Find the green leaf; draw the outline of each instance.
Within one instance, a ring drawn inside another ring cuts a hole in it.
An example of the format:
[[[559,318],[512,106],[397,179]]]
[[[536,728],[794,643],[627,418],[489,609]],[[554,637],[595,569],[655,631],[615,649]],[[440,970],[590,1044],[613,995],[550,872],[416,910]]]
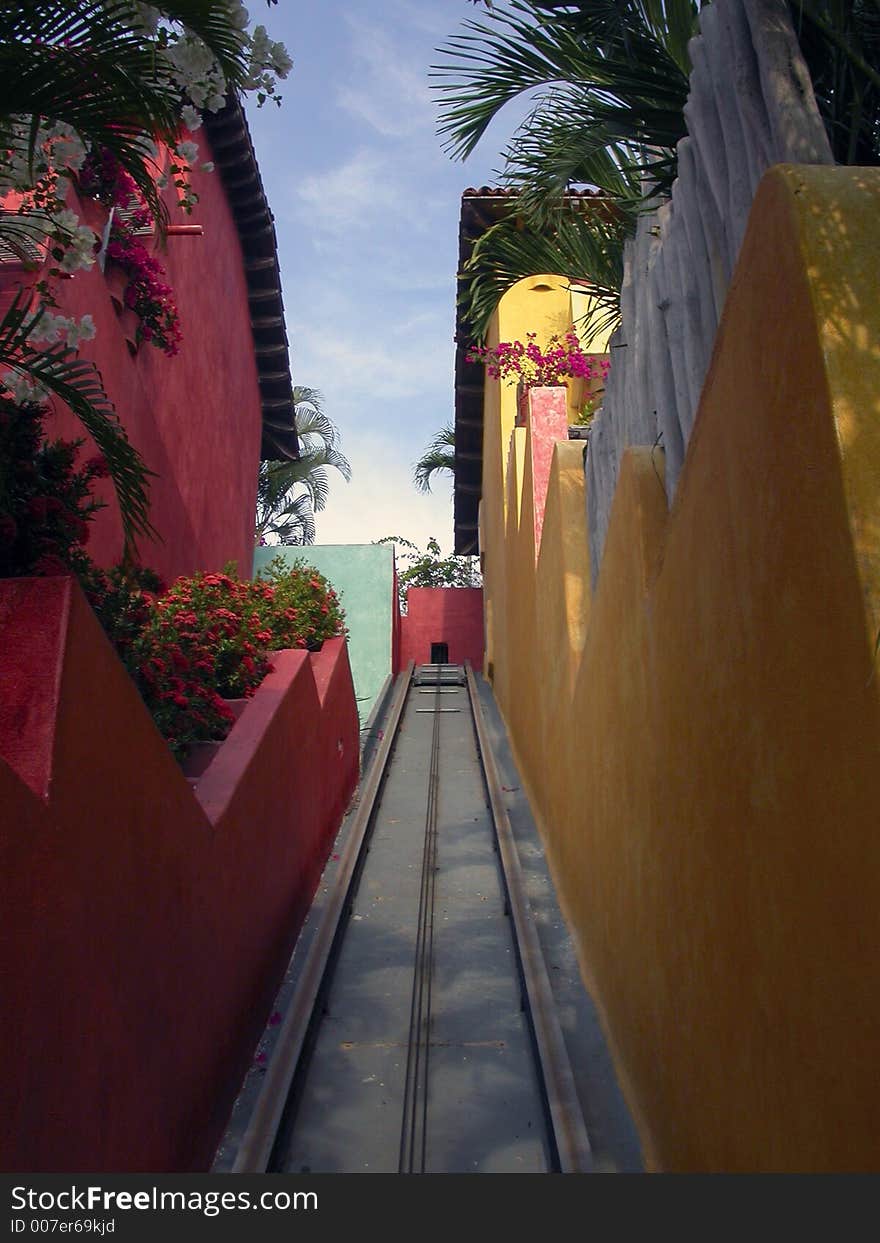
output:
[[[552,272],[579,284],[595,301],[590,326],[596,336],[612,331],[618,325],[620,312],[619,293],[623,276],[623,247],[629,219],[612,203],[588,203],[586,210],[570,209],[559,213],[552,229],[536,230],[514,215],[503,219],[485,232],[475,245],[472,255],[460,277],[460,299],[466,321],[475,340],[483,339],[491,317],[505,292],[526,276]]]
[[[414,468],[414,480],[417,490],[425,494],[431,491],[431,478],[437,471],[446,471],[454,476],[455,462],[455,436],[454,427],[449,423],[436,434]]]

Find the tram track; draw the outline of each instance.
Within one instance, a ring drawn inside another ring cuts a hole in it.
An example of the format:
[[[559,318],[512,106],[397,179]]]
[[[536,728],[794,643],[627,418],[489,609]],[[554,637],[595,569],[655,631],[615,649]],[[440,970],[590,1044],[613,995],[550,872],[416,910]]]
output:
[[[233,1172],[309,1171],[442,1172],[461,1170],[590,1171],[590,1148],[538,938],[533,924],[473,673],[459,666],[422,666],[399,677],[384,724],[384,734],[364,778],[350,832],[282,1023],[258,1098],[239,1142]]]

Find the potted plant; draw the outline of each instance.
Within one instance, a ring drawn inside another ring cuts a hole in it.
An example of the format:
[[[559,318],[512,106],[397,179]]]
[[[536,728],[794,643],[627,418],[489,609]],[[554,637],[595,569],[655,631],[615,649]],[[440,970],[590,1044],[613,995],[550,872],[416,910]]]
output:
[[[585,352],[576,333],[570,330],[567,334],[553,334],[544,347],[538,346],[536,333],[528,333],[525,341],[502,342],[493,347],[474,347],[467,355],[467,362],[483,362],[489,376],[517,386],[517,425],[525,426],[527,411],[527,393],[530,388],[542,386],[552,387],[564,384],[568,390],[569,422],[576,422],[585,404],[601,395],[611,365],[606,355]]]

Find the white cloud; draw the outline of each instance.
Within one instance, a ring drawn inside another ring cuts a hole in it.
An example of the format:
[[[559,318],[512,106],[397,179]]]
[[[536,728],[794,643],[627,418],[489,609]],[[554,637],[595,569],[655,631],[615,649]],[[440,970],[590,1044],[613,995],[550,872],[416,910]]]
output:
[[[397,323],[378,331],[367,310],[358,308],[351,314],[344,330],[326,334],[307,328],[295,331],[297,373],[321,378],[314,382],[329,395],[335,391],[337,415],[328,410],[335,421],[339,412],[339,398],[366,417],[378,414],[385,402],[403,399],[424,399],[428,392],[452,396],[454,348],[451,319],[444,335],[436,315],[419,316],[411,328]],[[445,334],[445,348],[440,346]]]
[[[412,480],[413,464],[401,450],[399,440],[387,432],[357,430],[346,434],[343,448],[352,465],[352,480],[347,484],[338,477],[333,478],[330,498],[325,510],[316,515],[318,544],[369,543],[387,536],[402,536],[423,548],[431,536],[437,538],[445,554],[453,549],[451,483],[438,478],[430,495],[423,496],[415,490]]]
[[[307,175],[296,186],[295,192],[298,198],[308,208],[308,222],[312,229],[332,232],[349,231],[364,227],[377,215],[384,216],[399,198],[399,193],[389,176],[387,165],[379,153],[366,149],[360,149],[342,164],[325,172]]]
[[[348,15],[347,20],[352,34],[351,49],[357,69],[356,77],[342,85],[337,94],[337,103],[351,115],[386,138],[400,138],[424,129],[433,120],[433,106],[424,69],[411,63],[411,51],[399,39],[395,43],[388,30],[354,15]]]

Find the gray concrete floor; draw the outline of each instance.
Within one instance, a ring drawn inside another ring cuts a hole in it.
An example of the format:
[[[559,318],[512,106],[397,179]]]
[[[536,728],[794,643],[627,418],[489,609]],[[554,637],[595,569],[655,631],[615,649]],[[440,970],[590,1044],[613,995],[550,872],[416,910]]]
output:
[[[283,1164],[288,1172],[396,1172],[398,1168],[423,847],[434,703],[440,703],[440,776],[437,809],[437,857],[426,1156],[426,1172],[543,1172],[547,1167],[541,1097],[534,1071],[515,967],[514,953],[465,689],[435,695],[414,689],[408,702],[343,946],[338,961]]]
[[[464,688],[457,697],[444,692],[441,706],[463,710],[440,714],[442,767],[439,799],[427,1157],[428,1172],[544,1172],[549,1165],[543,1111],[520,999],[514,951]],[[286,1137],[287,1171],[397,1171],[431,734],[434,716],[422,710],[435,702],[432,695],[412,693],[408,703],[350,920],[293,1124]],[[633,1171],[642,1169],[637,1136],[620,1093],[595,1006],[580,979],[570,935],[558,907],[540,838],[525,799],[490,687],[476,679],[504,788],[504,795],[598,1170]],[[216,1172],[229,1170],[278,1034],[279,1021],[307,952],[317,912],[329,889],[351,818],[344,823],[264,1035],[213,1166]]]

